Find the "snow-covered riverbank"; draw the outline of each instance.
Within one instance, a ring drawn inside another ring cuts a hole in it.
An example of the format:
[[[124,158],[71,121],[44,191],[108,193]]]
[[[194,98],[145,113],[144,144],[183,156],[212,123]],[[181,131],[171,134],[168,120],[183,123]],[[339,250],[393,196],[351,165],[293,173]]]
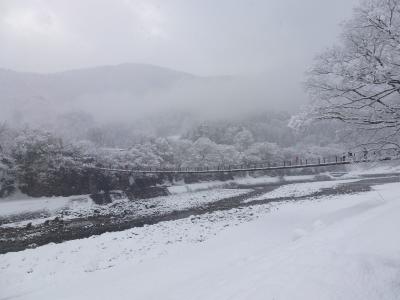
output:
[[[400,226],[400,183],[394,183],[374,187],[372,192],[354,195],[343,195],[304,201],[262,205],[208,214],[94,237],[41,247],[0,256],[0,299],[209,299],[400,299],[400,238],[397,231]]]

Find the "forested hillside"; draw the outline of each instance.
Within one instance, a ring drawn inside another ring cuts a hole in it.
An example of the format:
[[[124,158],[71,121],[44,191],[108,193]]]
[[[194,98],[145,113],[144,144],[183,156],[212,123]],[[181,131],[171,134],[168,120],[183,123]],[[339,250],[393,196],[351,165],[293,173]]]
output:
[[[62,130],[55,126],[51,129],[28,127],[12,127],[5,123],[0,128],[1,181],[1,196],[6,196],[17,188],[33,196],[82,194],[96,192],[103,189],[113,189],[128,185],[127,179],[108,176],[84,167],[88,165],[109,166],[120,168],[140,169],[147,168],[188,168],[254,164],[264,162],[280,162],[284,160],[292,160],[297,157],[312,158],[340,154],[346,149],[342,140],[340,127],[325,126],[324,134],[312,127],[300,131],[289,126],[291,116],[287,113],[278,113],[270,112],[234,120],[192,121],[188,124],[188,119],[171,116],[165,116],[158,121],[150,119],[138,123],[98,124],[88,115],[81,113],[68,113],[59,117]]]

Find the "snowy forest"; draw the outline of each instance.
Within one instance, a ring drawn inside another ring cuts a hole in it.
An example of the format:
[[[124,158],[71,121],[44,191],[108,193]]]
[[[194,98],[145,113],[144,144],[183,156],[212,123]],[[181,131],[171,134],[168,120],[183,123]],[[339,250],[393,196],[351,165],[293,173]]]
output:
[[[61,131],[30,127],[16,128],[3,124],[0,130],[1,150],[1,174],[4,174],[1,180],[1,196],[6,196],[17,188],[32,195],[58,195],[88,192],[87,187],[76,190],[69,190],[66,185],[78,187],[86,175],[85,164],[117,168],[140,169],[152,168],[157,169],[249,165],[264,162],[280,162],[284,160],[292,160],[297,157],[308,158],[326,157],[332,155],[340,155],[345,149],[339,125],[335,127],[327,124],[322,124],[317,128],[298,129],[290,127],[291,117],[288,113],[271,112],[236,120],[227,121],[217,120],[188,125],[185,117],[169,117],[157,122],[158,128],[153,126],[149,134],[150,120],[145,124],[132,125],[124,124],[104,124],[97,127],[90,115],[82,113],[72,113],[61,115],[56,124],[65,130]],[[325,129],[321,135],[322,125]]]
[[[88,163],[100,166],[111,166],[115,168],[150,169],[211,167],[223,165],[249,165],[257,163],[340,155],[349,151],[398,149],[399,113],[398,96],[400,89],[398,67],[400,59],[398,51],[400,28],[396,1],[369,1],[355,10],[354,18],[343,25],[340,43],[317,56],[306,75],[305,87],[312,101],[304,105],[295,104],[290,108],[275,108],[276,104],[260,106],[263,101],[280,102],[269,94],[271,87],[257,80],[231,77],[202,77],[149,65],[127,64],[58,73],[47,75],[0,70],[0,77],[4,83],[0,88],[2,103],[0,134],[0,197],[6,196],[16,189],[35,195],[41,195],[34,186],[64,186],[68,176],[85,172],[83,166]],[[43,193],[49,195],[55,191],[48,191]]]

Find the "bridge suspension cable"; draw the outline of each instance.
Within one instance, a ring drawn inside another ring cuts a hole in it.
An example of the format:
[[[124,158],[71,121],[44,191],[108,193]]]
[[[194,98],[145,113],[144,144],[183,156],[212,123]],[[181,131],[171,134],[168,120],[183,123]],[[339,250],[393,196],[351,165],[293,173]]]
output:
[[[139,174],[201,174],[224,173],[237,173],[244,172],[267,171],[307,168],[332,166],[339,165],[345,165],[379,161],[400,159],[400,156],[390,157],[386,156],[370,158],[364,155],[357,157],[355,155],[349,156],[343,155],[328,158],[306,159],[299,159],[297,158],[293,161],[286,160],[279,163],[262,163],[247,165],[234,165],[211,167],[176,168],[171,168],[165,169],[149,167],[126,168],[97,165],[86,165],[85,168],[95,169],[109,172]]]

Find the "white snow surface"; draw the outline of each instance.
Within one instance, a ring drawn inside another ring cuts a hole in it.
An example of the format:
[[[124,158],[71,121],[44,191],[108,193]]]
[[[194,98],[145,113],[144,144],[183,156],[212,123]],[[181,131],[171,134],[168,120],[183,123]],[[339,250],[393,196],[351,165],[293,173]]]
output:
[[[243,201],[244,203],[248,203],[253,201],[257,201],[269,199],[283,198],[290,197],[300,197],[312,195],[323,190],[327,188],[335,188],[341,184],[348,183],[356,181],[359,181],[359,179],[349,179],[345,180],[336,180],[324,181],[301,183],[297,183],[284,185],[270,192],[268,192],[256,197],[249,198]]]
[[[215,181],[201,182],[197,183],[187,184],[180,182],[168,187],[168,191],[172,194],[190,193],[191,192],[207,190],[218,188],[222,188],[231,186],[233,184],[240,184],[249,185],[260,184],[275,183],[280,181],[279,177],[262,176],[258,177],[245,176],[247,177],[238,177],[232,180],[222,181],[217,180]],[[311,180],[312,179],[316,176],[312,176]]]
[[[341,195],[311,200],[270,204],[218,212],[169,222],[57,244],[52,244],[19,252],[0,255],[0,299],[208,299],[363,299],[400,299],[400,195],[400,182],[377,186],[370,192],[353,195]]]
[[[15,214],[28,213],[36,212],[45,211],[51,214],[55,214],[61,209],[81,207],[90,207],[93,203],[89,196],[84,195],[82,196],[60,197],[47,197],[33,198],[23,194],[18,194],[4,199],[0,199],[0,216],[15,215]]]
[[[184,194],[178,194],[166,196],[162,196],[149,199],[140,199],[132,201],[128,199],[117,200],[107,205],[95,205],[89,196],[76,197],[57,197],[33,199],[6,201],[0,201],[0,216],[4,216],[29,212],[47,212],[50,216],[30,218],[21,221],[2,224],[0,227],[21,227],[25,226],[29,223],[34,226],[41,224],[56,217],[64,219],[70,219],[78,217],[84,217],[91,214],[96,210],[96,214],[102,215],[106,215],[113,212],[129,211],[131,215],[136,214],[142,216],[146,216],[198,207],[230,197],[242,195],[252,191],[249,189],[219,189],[207,190]]]
[[[364,163],[347,165],[346,168],[348,174],[344,175],[349,177],[352,176],[356,176],[368,174],[368,175],[377,174],[385,174],[396,173],[400,172],[400,160],[394,160],[390,161],[370,162]]]
[[[172,194],[186,193],[205,190],[228,187],[234,184],[247,185],[256,185],[274,183],[282,182],[287,181],[310,181],[315,179],[316,175],[292,175],[290,176],[276,177],[268,176],[263,176],[255,177],[249,176],[241,177],[237,177],[232,180],[222,181],[213,181],[188,184],[181,182],[168,187],[168,191]]]

